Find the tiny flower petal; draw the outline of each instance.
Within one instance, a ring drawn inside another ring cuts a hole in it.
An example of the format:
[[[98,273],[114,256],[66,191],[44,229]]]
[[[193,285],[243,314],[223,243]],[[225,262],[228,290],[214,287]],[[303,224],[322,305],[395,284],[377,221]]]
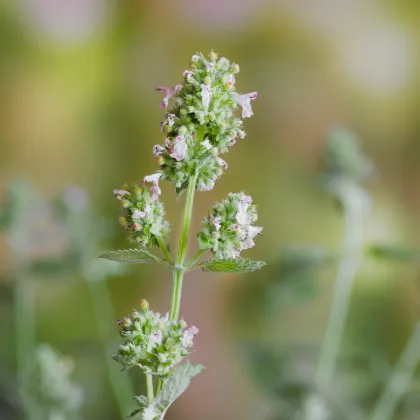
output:
[[[255,92],[251,92],[253,93],[243,94],[242,95],[235,93],[233,97],[233,98],[242,108],[242,118],[252,117],[253,113],[251,105],[251,100],[253,100],[257,98],[259,93]]]
[[[207,110],[209,106],[212,93],[211,88],[210,86],[205,84],[201,84],[202,103],[205,110],[206,109]]]
[[[219,157],[218,156],[217,160],[220,166],[221,166],[226,170],[228,168],[228,164],[225,162],[227,161],[225,161]]]
[[[183,77],[186,78],[187,82],[189,82],[191,80],[193,73],[192,71],[186,70],[185,70],[183,74]]]
[[[238,212],[236,216],[238,223],[242,225],[246,225],[251,223],[251,217],[248,213],[247,211],[249,207],[249,204],[245,202],[241,201],[238,204]]]
[[[206,150],[210,150],[212,147],[212,146],[209,140],[207,139],[205,139],[205,140],[201,142],[201,146],[203,146]]]
[[[179,161],[183,160],[185,156],[188,149],[187,145],[183,136],[177,136],[175,140],[175,143],[173,148],[172,148],[170,156],[178,161]]]
[[[165,93],[165,96],[160,105],[161,108],[166,108],[168,107],[169,99],[178,93],[182,89],[182,85],[177,85],[173,87],[168,87],[160,86],[156,88],[156,91]]]
[[[143,182],[144,183],[151,183],[153,184],[150,189],[150,192],[151,190],[153,194],[152,196],[152,200],[155,201],[159,198],[159,195],[161,195],[161,190],[158,184],[160,177],[161,179],[162,173],[157,173],[144,177]]]
[[[217,217],[213,219],[213,222],[212,222],[215,227],[216,231],[219,231],[221,226],[221,217]]]
[[[165,152],[165,148],[163,146],[159,145],[155,145],[154,147],[153,145],[153,153],[156,158],[158,156]]]
[[[135,210],[132,215],[133,218],[138,219],[142,218],[146,216],[146,212],[138,210]]]
[[[200,60],[200,56],[195,54],[195,55],[192,56],[191,61],[194,62],[198,62]]]
[[[128,191],[124,190],[119,190],[115,189],[113,192],[113,194],[117,199],[122,200],[122,198],[126,195],[131,194]]]

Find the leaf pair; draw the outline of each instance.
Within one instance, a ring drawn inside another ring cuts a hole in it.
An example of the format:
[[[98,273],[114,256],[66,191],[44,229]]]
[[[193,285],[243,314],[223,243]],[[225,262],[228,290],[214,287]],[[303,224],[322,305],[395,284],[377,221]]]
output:
[[[260,261],[254,261],[249,259],[237,258],[238,259],[216,260],[210,260],[192,266],[190,269],[200,268],[204,271],[240,274],[251,272],[263,267],[267,263]],[[144,249],[126,249],[128,250],[108,251],[103,253],[98,257],[112,261],[133,264],[151,263],[155,262],[162,263],[162,260]]]

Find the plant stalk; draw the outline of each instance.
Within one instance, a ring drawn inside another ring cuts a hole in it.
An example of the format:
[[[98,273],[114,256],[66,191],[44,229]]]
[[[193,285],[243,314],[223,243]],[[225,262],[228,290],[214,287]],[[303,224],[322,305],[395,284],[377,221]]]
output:
[[[370,418],[372,420],[390,420],[394,418],[394,414],[402,397],[405,393],[413,378],[414,373],[420,360],[420,322],[418,322],[396,365],[390,378],[387,382],[386,387],[379,400]]]
[[[345,221],[341,259],[339,265],[327,327],[317,367],[316,382],[321,392],[327,391],[331,387],[336,368],[346,322],[348,315],[354,279],[362,261],[363,243],[363,222],[369,208],[369,199],[366,192],[357,184],[350,183],[343,188],[339,186],[336,192],[343,204]]]
[[[170,314],[169,319],[173,321],[177,320],[179,315],[182,292],[182,286],[185,269],[184,264],[185,256],[187,249],[189,229],[190,228],[193,206],[197,178],[197,174],[196,174],[190,178],[187,191],[182,229],[179,244],[178,252],[175,265],[173,271],[173,285]]]
[[[26,397],[28,389],[28,379],[32,361],[34,357],[36,344],[36,328],[35,305],[35,285],[33,280],[27,273],[22,263],[15,263],[16,284],[14,290],[14,306],[15,338],[16,354],[17,376],[19,388],[24,400],[25,414],[25,419],[31,411],[31,407],[27,407],[28,401]]]
[[[129,396],[134,394],[133,388],[129,377],[125,375],[121,375],[119,368],[113,362],[110,356],[113,350],[110,342],[111,332],[108,326],[113,325],[115,321],[114,309],[111,296],[107,286],[106,278],[99,278],[97,279],[85,279],[88,284],[91,296],[99,338],[104,352],[110,384],[117,404],[121,419],[126,418],[127,408],[131,402]]]

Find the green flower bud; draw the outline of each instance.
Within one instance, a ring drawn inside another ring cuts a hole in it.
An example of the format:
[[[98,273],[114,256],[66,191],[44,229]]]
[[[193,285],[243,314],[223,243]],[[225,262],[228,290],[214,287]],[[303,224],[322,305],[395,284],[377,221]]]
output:
[[[143,311],[147,311],[149,308],[149,304],[147,300],[143,299],[140,302],[140,307]]]

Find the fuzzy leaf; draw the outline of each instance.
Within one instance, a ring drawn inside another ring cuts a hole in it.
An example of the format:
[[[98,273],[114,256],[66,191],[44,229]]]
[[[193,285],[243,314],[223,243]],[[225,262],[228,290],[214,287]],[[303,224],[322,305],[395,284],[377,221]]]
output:
[[[127,263],[132,264],[150,263],[155,262],[153,255],[144,249],[126,249],[128,250],[107,251],[100,254],[98,258],[103,258],[112,261]]]
[[[266,265],[266,263],[262,261],[255,261],[248,259],[239,258],[237,259],[215,260],[206,261],[202,265],[203,271],[221,272],[230,273],[236,273],[238,274],[251,272],[259,269]]]

